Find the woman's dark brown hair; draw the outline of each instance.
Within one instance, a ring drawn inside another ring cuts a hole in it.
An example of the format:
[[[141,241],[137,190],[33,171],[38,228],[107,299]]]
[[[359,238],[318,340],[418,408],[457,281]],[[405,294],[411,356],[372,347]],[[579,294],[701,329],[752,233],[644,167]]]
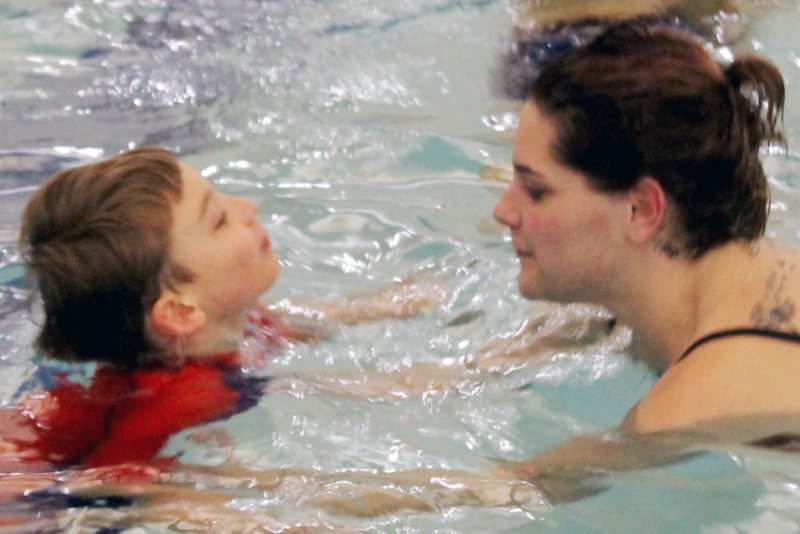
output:
[[[70,169],[55,175],[34,194],[24,211],[20,239],[20,246],[29,270],[36,280],[44,303],[45,321],[37,341],[38,346],[47,356],[73,361],[103,361],[126,367],[136,366],[142,356],[156,350],[146,332],[145,321],[147,313],[160,295],[162,286],[191,280],[191,272],[169,261],[172,205],[180,199],[182,190],[180,170],[177,160],[170,152],[156,148],[140,148],[101,162]]]
[[[662,250],[695,258],[716,246],[736,239],[753,240],[764,234],[769,206],[768,184],[757,153],[764,143],[784,140],[776,125],[782,115],[785,93],[783,79],[775,65],[755,56],[739,56],[728,66],[719,65],[696,38],[679,30],[651,24],[616,24],[583,47],[571,51],[545,67],[537,78],[528,82],[523,93],[557,124],[558,137],[553,150],[561,162],[587,175],[592,185],[600,191],[617,192],[629,189],[645,176],[655,177],[670,198],[677,227],[670,229],[670,244]]]

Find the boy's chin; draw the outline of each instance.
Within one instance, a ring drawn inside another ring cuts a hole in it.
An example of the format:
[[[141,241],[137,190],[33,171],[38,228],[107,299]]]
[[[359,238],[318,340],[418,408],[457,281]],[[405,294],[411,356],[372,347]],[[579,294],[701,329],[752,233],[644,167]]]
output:
[[[260,294],[259,294],[257,298],[261,297],[263,294],[267,292],[273,288],[277,280],[277,276],[272,276],[264,281],[264,283],[262,286],[262,290]]]

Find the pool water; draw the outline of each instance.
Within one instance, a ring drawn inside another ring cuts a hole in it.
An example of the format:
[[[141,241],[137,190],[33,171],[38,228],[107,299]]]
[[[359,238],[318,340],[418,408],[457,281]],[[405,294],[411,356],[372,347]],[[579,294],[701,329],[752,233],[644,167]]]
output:
[[[508,166],[517,106],[490,93],[490,72],[520,4],[517,0],[287,1],[209,0],[28,0],[0,2],[0,289],[0,402],[9,403],[50,376],[55,365],[40,361],[31,348],[39,313],[22,278],[14,241],[24,200],[44,177],[61,168],[142,144],[158,144],[177,151],[224,191],[254,198],[281,259],[282,277],[268,298],[333,298],[374,288],[426,267],[449,296],[440,308],[414,319],[341,328],[333,339],[314,345],[291,345],[270,364],[267,372],[316,374],[384,372],[422,362],[469,357],[491,340],[512,334],[527,318],[543,312],[543,305],[521,299],[516,290],[517,264],[506,235],[490,218],[502,185],[479,178],[485,166]],[[624,346],[612,344],[550,354],[500,378],[489,379],[468,391],[388,402],[370,402],[327,395],[270,394],[250,411],[213,425],[232,435],[232,445],[197,444],[190,431],[175,437],[165,450],[187,462],[218,464],[230,456],[252,469],[291,465],[329,471],[352,469],[390,470],[421,467],[488,470],[488,458],[525,459],[573,435],[613,427],[654,380],[650,372],[623,357]],[[255,497],[230,504],[292,525],[322,522],[367,532],[800,532],[800,463],[795,456],[738,449],[711,453],[677,465],[614,475],[604,481],[608,490],[570,504],[513,508],[458,507],[430,513],[403,513],[364,519],[333,516],[313,507],[301,491]],[[800,135],[800,43],[796,35],[800,8],[793,0],[747,3],[748,32],[737,46],[769,56],[783,69],[789,93],[785,118],[789,150],[764,153],[774,190],[770,236],[800,244],[798,154]],[[62,518],[64,530],[89,532],[96,527],[78,510]],[[131,526],[130,532],[174,531],[190,527],[154,522]],[[109,511],[109,526],[119,518]]]

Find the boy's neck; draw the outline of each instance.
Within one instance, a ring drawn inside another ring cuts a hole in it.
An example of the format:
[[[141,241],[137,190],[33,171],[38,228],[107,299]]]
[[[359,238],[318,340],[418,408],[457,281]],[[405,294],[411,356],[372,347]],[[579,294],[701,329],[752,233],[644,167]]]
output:
[[[237,316],[221,320],[210,320],[196,332],[191,335],[173,342],[172,350],[178,358],[191,358],[238,351],[240,342],[243,334],[246,315],[243,313]]]

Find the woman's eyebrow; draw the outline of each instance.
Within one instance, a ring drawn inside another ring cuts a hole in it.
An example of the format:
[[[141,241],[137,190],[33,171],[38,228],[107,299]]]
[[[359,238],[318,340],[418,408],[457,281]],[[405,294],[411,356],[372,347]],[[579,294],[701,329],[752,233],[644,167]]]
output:
[[[529,166],[525,164],[517,162],[513,162],[513,167],[515,172],[520,174],[530,175],[536,177],[541,178],[544,176],[540,172],[536,171]]]

